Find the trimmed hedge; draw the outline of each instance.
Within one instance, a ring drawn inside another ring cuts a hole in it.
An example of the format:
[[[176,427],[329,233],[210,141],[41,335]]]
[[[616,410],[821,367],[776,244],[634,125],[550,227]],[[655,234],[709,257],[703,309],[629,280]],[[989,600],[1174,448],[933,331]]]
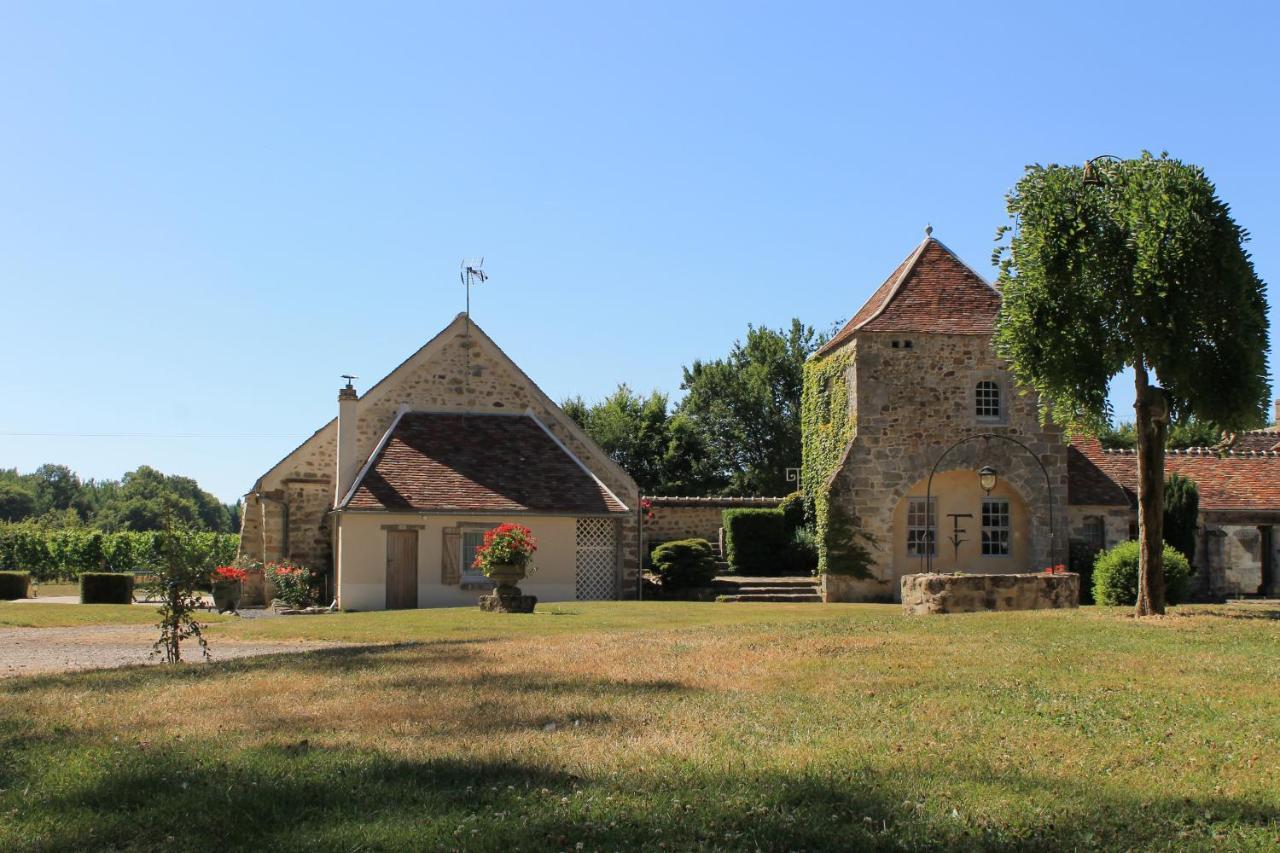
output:
[[[1131,540],[1119,544],[1097,556],[1093,572],[1093,595],[1096,602],[1103,605],[1135,605],[1137,598],[1140,546],[1138,541]],[[1185,599],[1189,584],[1190,566],[1186,558],[1173,546],[1164,543],[1163,554],[1167,604],[1178,604]]]
[[[37,582],[74,581],[84,572],[152,572],[158,565],[160,557],[157,548],[160,533],[155,531],[106,533],[92,528],[46,529],[31,523],[0,523],[0,570],[26,570]],[[196,545],[204,552],[209,568],[230,562],[235,556],[240,541],[237,534],[200,532],[192,534]]]
[[[80,603],[85,604],[131,604],[133,599],[134,579],[133,574],[105,572],[82,572],[80,576]]]
[[[30,573],[23,571],[0,571],[0,600],[16,600],[30,597]]]
[[[724,510],[723,525],[725,532],[726,559],[735,573],[745,575],[769,575],[778,573],[783,570],[790,537],[783,511],[779,509],[762,509],[753,508]]]
[[[652,551],[654,568],[665,591],[707,586],[716,574],[712,547],[706,539],[690,539],[667,541]]]
[[[798,490],[786,496],[777,508],[783,513],[789,533],[805,526],[807,520],[807,501],[805,495]]]

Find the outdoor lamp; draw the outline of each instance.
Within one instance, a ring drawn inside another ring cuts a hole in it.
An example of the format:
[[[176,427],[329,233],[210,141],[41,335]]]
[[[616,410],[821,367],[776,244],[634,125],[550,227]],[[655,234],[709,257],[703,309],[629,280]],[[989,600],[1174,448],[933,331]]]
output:
[[[982,467],[978,473],[980,486],[988,495],[995,487],[997,483],[997,472],[995,468],[988,465]]]

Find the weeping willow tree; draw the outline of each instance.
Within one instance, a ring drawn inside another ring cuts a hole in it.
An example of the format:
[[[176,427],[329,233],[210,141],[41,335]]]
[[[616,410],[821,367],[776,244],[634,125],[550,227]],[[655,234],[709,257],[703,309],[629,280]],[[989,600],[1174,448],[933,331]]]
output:
[[[1045,415],[1074,430],[1098,434],[1110,423],[1109,381],[1127,367],[1135,373],[1135,422],[1139,487],[1140,567],[1137,615],[1163,614],[1165,601],[1162,557],[1165,442],[1171,414],[1196,417],[1229,428],[1245,428],[1263,421],[1268,393],[1266,362],[1268,326],[1264,288],[1243,245],[1249,240],[1200,167],[1144,152],[1138,159],[1098,158],[1082,166],[1030,166],[1006,200],[1011,223],[999,229],[995,254],[1003,300],[995,338],[996,349],[1022,381],[1040,393]]]

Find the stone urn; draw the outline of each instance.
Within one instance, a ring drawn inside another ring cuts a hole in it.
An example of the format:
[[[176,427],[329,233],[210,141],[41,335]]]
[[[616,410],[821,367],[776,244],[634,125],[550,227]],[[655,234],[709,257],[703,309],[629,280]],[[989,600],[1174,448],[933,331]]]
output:
[[[523,595],[517,584],[526,577],[526,566],[523,562],[491,565],[486,575],[495,583],[495,587],[491,593],[480,597],[479,602],[480,609],[489,612],[532,613],[537,601],[536,596]]]
[[[243,586],[242,581],[217,581],[212,586],[213,601],[218,613],[231,612],[237,612],[242,598]]]

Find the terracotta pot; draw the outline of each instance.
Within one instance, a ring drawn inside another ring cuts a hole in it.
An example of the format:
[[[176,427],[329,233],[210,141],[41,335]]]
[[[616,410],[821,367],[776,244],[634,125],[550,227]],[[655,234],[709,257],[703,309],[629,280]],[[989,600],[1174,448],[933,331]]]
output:
[[[219,614],[228,611],[237,612],[242,596],[242,581],[221,581],[213,583],[212,590],[214,604]]]

